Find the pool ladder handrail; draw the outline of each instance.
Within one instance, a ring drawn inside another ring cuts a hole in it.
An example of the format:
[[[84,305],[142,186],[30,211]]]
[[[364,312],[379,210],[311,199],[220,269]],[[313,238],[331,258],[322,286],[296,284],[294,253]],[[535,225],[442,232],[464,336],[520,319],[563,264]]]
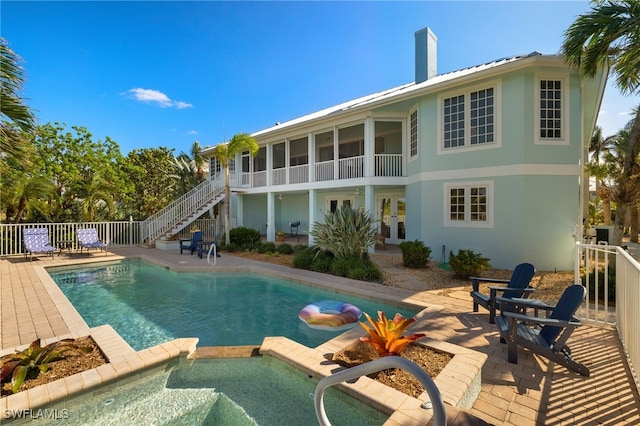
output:
[[[419,380],[424,387],[429,397],[433,410],[433,424],[436,426],[446,426],[446,413],[444,403],[438,388],[428,374],[417,365],[405,358],[398,356],[386,356],[363,364],[340,371],[324,378],[320,380],[316,387],[314,395],[314,402],[315,410],[318,421],[321,426],[332,426],[325,412],[323,398],[325,389],[330,386],[336,385],[345,381],[351,380],[389,368],[397,368],[406,370]]]
[[[207,256],[207,263],[210,264],[212,263],[210,261],[211,253],[213,250],[214,260],[213,265],[217,265],[217,250],[216,243],[211,243],[210,246]]]

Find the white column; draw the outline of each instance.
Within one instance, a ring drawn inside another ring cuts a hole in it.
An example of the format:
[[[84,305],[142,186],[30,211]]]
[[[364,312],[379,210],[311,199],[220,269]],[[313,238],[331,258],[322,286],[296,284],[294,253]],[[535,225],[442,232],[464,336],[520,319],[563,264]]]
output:
[[[232,192],[231,196],[235,200],[231,204],[232,210],[235,203],[235,209],[236,217],[235,226],[232,225],[232,228],[237,227],[243,226],[243,218],[244,214],[243,213],[244,200],[243,195],[235,194],[235,198]],[[231,217],[233,218],[233,212],[231,212]],[[232,221],[233,224],[233,219]]]
[[[276,232],[274,220],[275,214],[275,193],[269,192],[267,195],[267,241],[271,242],[275,241],[275,230]]]
[[[265,149],[266,149],[266,182],[266,186],[270,186],[272,185],[273,157],[273,146],[272,144],[268,144]]]
[[[313,225],[317,220],[320,215],[320,211],[318,210],[316,197],[317,198],[315,189],[311,189],[308,194],[309,210],[309,226],[308,245],[311,246],[314,244],[313,238],[310,234],[311,228],[312,230]]]
[[[334,176],[334,180],[339,180],[339,131],[337,127],[333,127],[333,134],[334,135],[333,142],[333,151],[334,155],[333,156]]]
[[[309,182],[313,182],[316,180],[315,175],[315,164],[316,160],[315,151],[314,137],[312,133],[308,133],[308,171],[309,177],[308,175]]]
[[[373,185],[365,185],[364,197],[365,199],[365,211],[369,212],[375,216],[375,193]],[[375,253],[375,244],[371,245],[373,246],[369,246],[367,251],[370,253]]]
[[[367,177],[374,176],[375,150],[375,121],[371,118],[366,118],[364,125],[364,176]]]

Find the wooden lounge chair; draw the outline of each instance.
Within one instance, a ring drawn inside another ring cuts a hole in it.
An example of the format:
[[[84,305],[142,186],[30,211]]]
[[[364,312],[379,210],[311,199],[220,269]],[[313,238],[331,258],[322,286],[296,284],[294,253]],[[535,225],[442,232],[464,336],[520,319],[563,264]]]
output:
[[[191,239],[180,239],[179,242],[180,254],[182,254],[183,250],[187,250],[192,254],[197,251],[198,251],[200,255],[201,245],[203,239],[203,235],[202,231],[194,231],[192,235]]]
[[[500,340],[507,343],[508,362],[517,364],[517,346],[519,345],[528,349],[532,352],[564,366],[568,369],[588,377],[590,373],[588,368],[574,360],[571,356],[571,351],[566,342],[575,328],[582,324],[574,315],[586,296],[586,289],[581,285],[572,285],[565,290],[555,306],[545,305],[539,301],[522,299],[498,299],[503,306],[514,305],[523,309],[529,307],[537,310],[545,310],[548,315],[544,317],[532,316],[516,312],[504,311],[495,319],[500,333]]]
[[[31,262],[34,254],[42,253],[49,254],[53,259],[53,255],[57,249],[49,244],[49,236],[47,228],[23,228],[23,243],[25,250],[25,258],[29,253]]]
[[[512,298],[526,298],[530,292],[535,290],[529,285],[531,280],[535,274],[535,269],[533,265],[528,263],[523,263],[516,266],[509,280],[477,277],[470,277],[472,288],[470,294],[473,300],[473,312],[478,312],[478,306],[480,305],[489,310],[489,323],[495,323],[496,311],[499,307],[495,300],[499,291],[501,297]],[[501,284],[501,286],[489,286],[489,295],[481,293],[478,286],[483,283],[490,283]]]
[[[87,249],[87,253],[91,249],[104,250],[106,255],[107,244],[101,241],[98,236],[96,228],[87,228],[83,229],[77,229],[76,233],[81,254],[83,249]]]

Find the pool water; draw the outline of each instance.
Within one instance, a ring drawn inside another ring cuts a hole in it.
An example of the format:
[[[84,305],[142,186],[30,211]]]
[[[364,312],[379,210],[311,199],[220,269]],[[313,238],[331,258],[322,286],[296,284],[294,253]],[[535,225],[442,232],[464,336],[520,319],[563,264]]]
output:
[[[42,408],[43,413],[58,413],[58,423],[50,418],[44,423],[70,426],[90,424],[94,426],[109,425],[199,425],[232,426],[255,425],[312,425],[317,423],[312,396],[318,381],[281,361],[271,357],[224,359],[173,360],[165,365],[96,389]],[[335,389],[329,388],[324,398],[326,412],[333,425],[381,425],[388,419],[386,415]]]
[[[398,311],[406,317],[413,317],[417,312],[390,304],[319,289],[268,276],[250,273],[177,272],[139,259],[79,268],[56,268],[48,272],[90,327],[110,324],[136,351],[181,337],[199,337],[198,346],[260,345],[266,336],[284,336],[310,347],[316,347],[341,332],[311,329],[298,318],[298,312],[305,306],[314,301],[329,299],[349,302],[375,318],[377,310],[384,311],[391,318]]]

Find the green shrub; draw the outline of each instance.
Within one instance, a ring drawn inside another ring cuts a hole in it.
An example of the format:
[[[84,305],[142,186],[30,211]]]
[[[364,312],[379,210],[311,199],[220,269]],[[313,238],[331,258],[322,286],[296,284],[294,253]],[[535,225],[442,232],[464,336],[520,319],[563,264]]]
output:
[[[403,264],[405,267],[414,268],[420,268],[428,266],[431,253],[431,249],[429,247],[425,246],[423,242],[416,239],[413,241],[403,241],[399,246],[402,252]]]
[[[300,269],[311,270],[314,259],[316,255],[316,250],[309,247],[305,247],[305,248],[296,252],[294,256],[293,263],[293,267]]]
[[[293,252],[295,253],[299,253],[297,252],[303,251],[308,248],[307,246],[299,244],[299,245],[292,246],[293,248]],[[286,244],[281,244],[283,245],[287,244],[285,243]]]
[[[275,244],[272,242],[266,242],[264,243],[260,243],[256,244],[256,250],[260,253],[274,253],[279,251]]]
[[[294,253],[294,249],[291,245],[287,243],[284,243],[277,246],[276,249],[280,254],[284,254],[286,255]]]
[[[469,278],[467,277],[478,275],[481,271],[490,267],[489,259],[484,257],[480,254],[477,254],[470,250],[459,250],[456,256],[451,250],[449,258],[449,263],[456,276],[460,278]]]
[[[382,277],[382,273],[378,267],[374,264],[368,260],[366,260],[367,264],[361,264],[351,269],[348,274],[347,277],[351,279],[363,281],[374,282],[381,282]]]
[[[312,270],[317,272],[328,273],[330,272],[333,263],[335,259],[333,254],[328,251],[324,250],[322,251],[318,251],[317,254],[313,260],[312,265]]]
[[[240,246],[245,246],[250,245],[252,246],[261,241],[261,235],[259,231],[254,229],[243,227],[238,227],[230,230],[230,241]]]
[[[590,272],[588,278],[589,285],[588,286],[588,296],[591,302],[595,300],[595,288],[596,278],[598,285],[598,303],[604,303],[605,279],[605,270],[598,268],[598,269]],[[609,263],[607,272],[608,286],[608,298],[609,304],[615,304],[616,290],[616,272],[615,263]],[[581,280],[585,286],[587,282],[587,278],[585,274],[581,274]]]
[[[218,251],[225,251],[231,253],[238,251],[239,249],[238,245],[234,243],[229,243],[231,244],[222,244],[219,246],[218,247]]]

